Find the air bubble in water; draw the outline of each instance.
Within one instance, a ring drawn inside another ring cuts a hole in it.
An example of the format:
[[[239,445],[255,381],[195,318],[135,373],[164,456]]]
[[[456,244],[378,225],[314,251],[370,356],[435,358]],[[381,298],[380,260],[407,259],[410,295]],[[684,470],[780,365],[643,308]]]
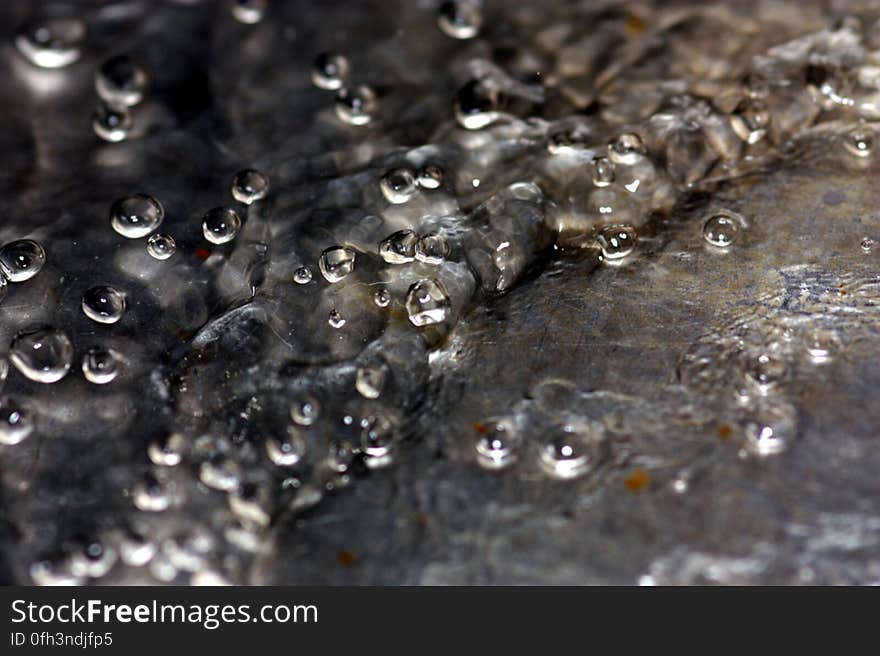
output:
[[[613,164],[607,157],[603,156],[595,157],[591,162],[591,176],[594,186],[601,188],[606,187],[613,183],[615,177]]]
[[[87,32],[85,23],[80,19],[73,17],[55,17],[32,22],[20,29],[15,38],[15,47],[32,64],[45,68],[61,68],[76,62],[83,53]]]
[[[478,436],[474,446],[478,464],[487,469],[496,470],[505,468],[515,462],[518,456],[521,441],[521,437],[515,423],[512,419],[490,419],[475,426]]]
[[[110,212],[110,219],[113,229],[122,236],[133,239],[144,237],[159,227],[164,218],[164,209],[159,201],[153,197],[145,194],[137,194],[117,200],[112,206]]]
[[[333,283],[341,281],[354,270],[356,253],[353,249],[341,246],[334,246],[324,250],[319,259],[319,269],[323,276],[328,282]]]
[[[380,182],[380,188],[383,195],[391,204],[401,204],[406,202],[412,198],[416,192],[416,182],[412,171],[408,169],[396,169],[387,173]]]
[[[315,60],[313,65],[311,77],[314,84],[319,88],[327,90],[337,90],[341,89],[348,79],[350,72],[350,65],[348,59],[344,56],[339,54],[326,52],[318,55]]]
[[[234,199],[244,204],[249,205],[266,197],[268,193],[270,185],[268,177],[261,172],[253,169],[246,169],[237,172],[233,178],[231,188],[231,192]]]
[[[622,165],[634,165],[641,161],[646,154],[646,150],[641,138],[636,133],[623,133],[610,143],[608,147],[608,156],[612,163]]]
[[[18,444],[30,436],[34,428],[34,417],[32,412],[25,406],[10,398],[6,397],[0,400],[0,444],[9,446]]]
[[[97,286],[91,288],[84,293],[81,305],[84,314],[95,322],[106,324],[114,324],[122,318],[126,305],[125,297],[123,293],[110,286]]]
[[[250,25],[259,23],[264,17],[268,4],[268,0],[232,0],[231,12],[234,18],[239,22]]]
[[[418,235],[411,230],[400,230],[390,235],[380,242],[378,251],[380,256],[386,263],[395,264],[401,264],[411,262],[415,259],[416,247],[418,240]]]
[[[415,250],[415,258],[419,261],[428,264],[437,265],[443,263],[450,253],[450,247],[446,239],[441,235],[434,233],[430,233],[419,238]]]
[[[115,107],[130,107],[136,105],[142,101],[146,90],[148,79],[145,70],[128,56],[124,55],[119,55],[106,60],[96,72],[94,84],[97,94],[107,105]]]
[[[290,410],[290,416],[295,423],[301,426],[310,426],[319,418],[321,410],[320,402],[312,395],[307,393],[298,395],[292,402]]]
[[[235,239],[241,227],[241,220],[236,211],[230,208],[221,206],[209,210],[204,216],[202,222],[202,231],[206,240],[214,244],[225,244]]]
[[[389,367],[384,361],[362,366],[357,369],[355,385],[357,390],[362,397],[369,399],[377,399],[381,394],[386,384],[389,374]]]
[[[312,281],[313,277],[312,271],[306,266],[300,266],[294,271],[293,278],[294,282],[300,285],[305,285]]]
[[[602,253],[603,260],[618,260],[623,258],[633,252],[637,239],[637,233],[633,227],[626,225],[617,225],[603,227],[597,236],[597,241]]]
[[[419,170],[416,181],[419,186],[424,189],[433,190],[439,188],[443,182],[444,174],[443,170],[439,167],[435,165],[427,165]]]
[[[111,106],[101,103],[96,107],[92,119],[92,127],[96,135],[106,141],[113,143],[121,142],[127,138],[134,126],[134,121],[132,113],[128,108]]]
[[[722,249],[726,249],[733,245],[742,229],[743,225],[742,221],[738,217],[726,212],[719,212],[713,214],[706,219],[703,225],[702,232],[702,236],[706,243],[714,247]]]
[[[32,381],[43,383],[54,383],[65,377],[72,364],[74,350],[71,341],[64,332],[54,328],[40,328],[38,329],[21,332],[14,338],[10,347],[10,360],[17,370]]]
[[[151,236],[148,241],[147,246],[147,252],[154,258],[161,261],[169,259],[176,251],[176,241],[169,235],[160,233]]]
[[[482,11],[479,0],[449,0],[442,3],[439,8],[437,18],[438,27],[448,36],[457,39],[471,39],[479,34],[483,21]]]
[[[331,327],[335,329],[340,329],[346,324],[346,320],[342,314],[335,308],[331,309],[328,315],[328,322]]]
[[[148,456],[152,463],[158,466],[167,467],[173,467],[178,465],[182,461],[183,455],[186,445],[186,438],[180,433],[172,432],[161,437],[151,442],[147,450]]]
[[[549,474],[560,479],[571,479],[582,475],[597,465],[600,458],[600,442],[590,429],[580,431],[570,426],[565,426],[552,431],[550,436],[545,438],[539,452],[539,465]]]
[[[23,282],[35,276],[45,264],[46,256],[44,249],[38,242],[28,239],[14,241],[6,244],[0,248],[0,271],[10,282]]]
[[[82,370],[85,378],[90,382],[96,384],[108,384],[119,375],[121,356],[112,349],[102,346],[96,346],[89,349],[83,357],[82,366]]]
[[[874,146],[875,138],[874,132],[869,128],[859,126],[849,131],[844,138],[844,148],[851,154],[861,158],[867,158],[872,154]]]
[[[391,300],[391,296],[387,289],[383,288],[375,291],[372,298],[374,303],[377,307],[384,308],[390,304]]]
[[[268,437],[265,443],[265,449],[269,458],[274,464],[284,467],[292,467],[300,463],[305,455],[307,447],[306,442],[299,430],[293,427],[288,427],[285,433],[282,437]]]
[[[410,321],[414,326],[421,327],[442,323],[448,318],[451,310],[451,303],[447,292],[441,281],[434,279],[423,279],[411,285],[406,296],[405,304]]]
[[[335,110],[338,117],[345,123],[356,126],[366,125],[374,118],[378,110],[378,99],[375,92],[369,87],[364,85],[359,85],[353,87],[341,89],[337,92],[335,103]]]

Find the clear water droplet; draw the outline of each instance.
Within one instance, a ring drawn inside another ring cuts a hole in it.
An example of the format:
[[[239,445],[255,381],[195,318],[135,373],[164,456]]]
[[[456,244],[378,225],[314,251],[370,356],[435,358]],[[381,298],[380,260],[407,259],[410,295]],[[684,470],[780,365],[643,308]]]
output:
[[[115,350],[102,346],[94,346],[87,351],[82,360],[82,370],[85,378],[90,382],[94,384],[107,384],[113,381],[119,374],[121,367],[121,357]]]
[[[239,484],[241,480],[241,467],[231,458],[222,454],[218,454],[201,463],[199,470],[199,480],[205,485],[210,488],[227,492],[235,489]]]
[[[145,70],[127,55],[119,55],[107,59],[96,72],[94,84],[97,94],[107,105],[115,107],[130,107],[136,105],[142,101],[148,84],[148,77]]]
[[[844,138],[844,148],[851,154],[857,157],[864,158],[870,157],[873,152],[875,140],[875,135],[873,130],[867,127],[858,126],[847,133]]]
[[[722,249],[730,248],[737,240],[743,228],[743,221],[737,216],[728,212],[718,212],[711,215],[705,220],[702,230],[702,236],[706,243],[714,247]]]
[[[637,240],[637,234],[635,230],[632,226],[624,225],[615,225],[613,226],[607,226],[601,229],[597,236],[597,241],[602,253],[602,259],[614,261],[622,259],[634,251]]]
[[[166,487],[154,474],[147,472],[134,486],[132,490],[132,499],[135,506],[139,509],[146,512],[161,512],[167,509],[171,503],[171,497]]]
[[[585,428],[580,431],[571,426],[564,426],[553,430],[550,435],[545,437],[539,452],[539,464],[547,473],[554,477],[564,479],[571,479],[582,475],[592,469],[598,464],[601,454],[601,443],[596,434],[590,429]]]
[[[186,438],[182,433],[173,432],[164,435],[151,442],[148,448],[148,456],[152,463],[158,466],[167,467],[173,467],[178,465],[182,461],[184,452],[186,447]]]
[[[603,156],[595,157],[591,162],[591,177],[594,186],[601,188],[609,186],[615,180],[614,166],[608,158]]]
[[[861,240],[860,245],[861,249],[866,253],[871,252],[875,244],[875,240],[869,237],[866,237]]]
[[[415,250],[415,258],[419,261],[427,264],[438,265],[443,263],[450,254],[450,247],[447,241],[442,235],[435,233],[431,233],[423,236],[418,240]]]
[[[367,456],[366,463],[370,468],[376,468],[389,464],[395,444],[396,434],[394,423],[384,414],[378,413],[367,418],[363,421],[360,439],[363,452]]]
[[[336,309],[331,309],[328,315],[328,322],[331,327],[335,329],[340,329],[346,324],[346,320],[342,314]]]
[[[394,169],[384,175],[380,182],[380,190],[387,201],[393,204],[403,204],[410,200],[415,194],[417,190],[415,177],[412,171],[408,169]]]
[[[782,405],[765,405],[758,408],[753,417],[747,421],[745,426],[746,448],[751,452],[760,456],[767,456],[780,453],[786,449],[795,436],[796,426],[796,420],[794,411],[790,406]]]
[[[332,284],[340,281],[353,272],[355,265],[355,260],[356,254],[354,250],[343,246],[334,246],[324,250],[319,259],[319,269],[325,279]]]
[[[357,390],[360,395],[367,399],[375,399],[379,398],[387,382],[390,372],[388,365],[383,362],[377,362],[362,366],[357,369],[355,385]]]
[[[97,286],[91,288],[84,293],[81,305],[84,314],[94,321],[104,324],[113,324],[118,322],[122,317],[125,311],[126,303],[124,294],[113,287],[107,286]]]
[[[310,426],[319,418],[321,411],[321,404],[313,395],[307,394],[301,394],[293,400],[290,410],[290,416],[295,423],[301,426]]]
[[[230,208],[221,206],[211,209],[204,215],[202,223],[202,231],[206,240],[214,244],[225,244],[235,239],[241,227],[241,220],[236,211]]]
[[[51,17],[30,22],[21,28],[15,36],[15,47],[30,63],[43,68],[60,68],[68,66],[79,60],[83,52],[87,35],[86,23],[77,17]]]
[[[449,0],[442,3],[438,9],[437,22],[443,33],[452,38],[459,39],[471,39],[478,35],[483,23],[483,17],[480,3],[476,0]]]
[[[133,114],[128,108],[111,106],[101,103],[95,109],[92,119],[92,127],[96,135],[107,142],[116,143],[123,141],[129,136],[134,126]]]
[[[31,279],[42,269],[46,260],[46,254],[41,244],[36,241],[28,239],[22,239],[5,244],[0,250],[0,271],[10,282],[22,282]]]
[[[746,143],[752,145],[763,139],[766,134],[771,115],[763,101],[755,98],[745,98],[730,116],[730,124],[736,134]]]
[[[110,212],[110,219],[112,227],[118,234],[131,239],[144,237],[159,227],[163,220],[165,214],[164,209],[159,201],[153,197],[145,194],[136,194],[117,200],[112,206]]]
[[[415,326],[422,327],[441,323],[449,318],[451,307],[451,303],[447,291],[441,282],[435,279],[423,279],[412,284],[407,293],[405,303],[410,322]]]
[[[149,255],[158,260],[163,261],[169,259],[176,251],[176,242],[170,235],[158,233],[150,237],[147,244],[147,251]]]
[[[623,133],[610,143],[608,147],[608,156],[613,164],[626,165],[633,165],[639,163],[646,154],[646,150],[641,138],[636,133]]]
[[[253,169],[247,169],[237,172],[233,178],[231,188],[231,193],[234,199],[244,204],[249,205],[255,202],[263,199],[267,196],[270,186],[269,178],[261,172]]]
[[[300,266],[294,271],[293,278],[294,282],[300,285],[305,285],[312,281],[313,277],[312,271],[306,266]]]
[[[784,379],[787,371],[786,363],[781,359],[768,353],[760,353],[758,354],[745,354],[743,367],[746,379],[753,388],[761,394],[765,395],[780,382]]]
[[[444,173],[442,169],[435,165],[426,165],[420,169],[417,175],[416,182],[421,188],[431,190],[437,189],[442,185],[444,177]]]
[[[455,113],[456,119],[461,126],[469,130],[479,130],[498,120],[498,107],[500,103],[500,98],[497,92],[488,88],[478,80],[472,80],[461,88],[456,94],[455,105]]]
[[[508,418],[491,419],[476,425],[478,436],[474,446],[478,464],[483,467],[490,470],[498,470],[508,467],[517,460],[521,442],[521,436],[514,421]]]
[[[350,64],[347,58],[340,54],[324,52],[318,55],[314,62],[311,75],[313,83],[319,88],[327,90],[338,90],[342,88],[349,78],[350,72]]]
[[[383,288],[375,291],[372,298],[375,305],[380,308],[387,308],[391,301],[391,296],[387,289]]]
[[[805,337],[804,343],[806,351],[812,361],[817,364],[828,362],[840,351],[841,347],[840,338],[836,332],[829,329],[815,328],[808,331]]]
[[[305,440],[299,429],[292,427],[288,427],[284,435],[280,437],[273,436],[268,438],[265,443],[265,450],[270,460],[276,465],[283,467],[293,467],[302,461],[305,456],[307,449],[307,445]]]
[[[119,540],[118,548],[121,560],[128,565],[135,567],[139,567],[148,563],[154,556],[157,550],[156,545],[141,533],[130,529],[123,532]]]
[[[386,263],[395,264],[401,264],[411,262],[415,259],[416,247],[418,240],[418,235],[411,230],[400,230],[390,235],[380,242],[378,251],[380,256]]]
[[[362,85],[340,89],[337,93],[335,101],[335,111],[340,120],[350,125],[357,126],[362,126],[371,122],[377,114],[379,102],[375,92],[370,87]]]
[[[43,383],[54,383],[65,377],[72,364],[74,350],[72,344],[66,334],[58,329],[48,327],[20,332],[13,340],[10,349],[10,360],[19,372],[32,381]]]
[[[30,436],[33,432],[35,424],[35,417],[30,409],[13,398],[5,397],[0,401],[0,445],[9,446],[19,444]]]
[[[75,575],[94,579],[104,576],[113,566],[117,560],[117,552],[111,545],[105,545],[101,540],[91,539],[80,544],[72,554],[70,562],[71,570]]]

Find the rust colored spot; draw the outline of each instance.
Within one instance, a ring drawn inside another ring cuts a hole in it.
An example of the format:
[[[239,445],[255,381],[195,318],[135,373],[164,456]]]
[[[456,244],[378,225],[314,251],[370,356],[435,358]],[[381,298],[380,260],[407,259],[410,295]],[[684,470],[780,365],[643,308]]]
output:
[[[356,558],[355,554],[348,550],[341,550],[337,555],[337,563],[341,566],[345,567],[350,566],[355,562]]]
[[[627,17],[625,24],[625,30],[628,37],[636,37],[645,31],[647,27],[646,21],[638,16],[631,15]]]
[[[488,430],[485,424],[479,423],[477,423],[473,425],[473,427],[476,432],[481,435],[485,434]]]
[[[636,493],[640,492],[646,488],[650,481],[650,476],[644,469],[637,469],[630,474],[624,479],[624,483],[627,489],[631,492]]]
[[[718,437],[722,439],[727,439],[731,437],[733,432],[731,426],[727,424],[721,424],[718,428]]]
[[[207,249],[201,248],[196,249],[195,254],[200,260],[206,260],[212,254]]]

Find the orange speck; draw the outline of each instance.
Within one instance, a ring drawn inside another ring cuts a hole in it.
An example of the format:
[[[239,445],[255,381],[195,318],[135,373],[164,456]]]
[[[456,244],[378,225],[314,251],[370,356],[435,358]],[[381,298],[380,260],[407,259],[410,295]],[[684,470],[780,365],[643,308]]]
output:
[[[210,257],[211,253],[206,249],[202,248],[198,248],[195,252],[196,256],[203,261]]]
[[[650,481],[650,476],[644,469],[637,469],[630,474],[624,479],[624,483],[627,489],[631,492],[638,493],[645,489],[648,485]]]
[[[625,24],[625,30],[628,37],[635,37],[644,32],[647,27],[646,21],[638,16],[631,15],[627,17]]]
[[[476,432],[481,435],[485,434],[488,430],[485,424],[480,423],[476,423],[472,426]]]
[[[337,563],[341,566],[351,566],[355,562],[356,558],[355,554],[348,550],[341,550],[337,555]]]
[[[727,439],[731,437],[733,432],[731,426],[727,424],[721,424],[718,428],[718,437],[722,439]]]

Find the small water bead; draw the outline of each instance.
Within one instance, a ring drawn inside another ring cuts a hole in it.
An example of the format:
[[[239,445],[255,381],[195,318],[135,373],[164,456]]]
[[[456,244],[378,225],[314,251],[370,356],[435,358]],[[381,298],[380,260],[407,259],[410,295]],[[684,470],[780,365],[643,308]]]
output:
[[[171,496],[163,484],[154,474],[147,472],[134,486],[132,492],[132,499],[135,506],[139,509],[146,512],[161,512],[167,509],[171,503]]]
[[[443,170],[439,167],[435,165],[427,165],[420,169],[417,175],[416,182],[421,188],[431,190],[438,189],[442,184],[444,176]]]
[[[315,60],[313,65],[311,77],[314,84],[319,88],[327,90],[337,90],[341,89],[350,76],[350,64],[347,58],[340,54],[324,52],[318,55]]]
[[[387,289],[383,288],[375,291],[372,297],[375,305],[380,308],[387,308],[391,301],[391,296]]]
[[[148,81],[148,77],[144,69],[127,55],[119,55],[106,60],[96,72],[94,82],[96,91],[100,98],[110,106],[119,107],[131,107],[141,102],[144,96]]]
[[[478,35],[483,23],[483,16],[479,0],[450,0],[442,3],[439,8],[437,18],[438,25],[445,35],[456,39],[471,39]]]
[[[270,186],[269,178],[261,172],[253,169],[246,169],[237,172],[233,178],[231,188],[231,193],[234,199],[244,204],[249,205],[266,197],[268,193]]]
[[[163,207],[159,201],[153,197],[145,194],[136,194],[118,200],[111,206],[110,217],[112,228],[122,236],[132,239],[140,238],[145,236],[157,229],[164,219],[165,212]]]
[[[212,457],[201,464],[199,468],[199,480],[205,485],[210,488],[227,492],[235,489],[239,484],[241,480],[241,467],[233,459],[221,454]]]
[[[702,235],[706,243],[714,247],[722,249],[726,249],[733,245],[741,231],[743,227],[742,221],[737,217],[729,213],[723,212],[716,213],[708,217],[703,224]]]
[[[442,236],[436,233],[433,233],[422,236],[418,241],[415,249],[415,259],[426,264],[438,265],[443,263],[450,253],[450,247],[446,239]]]
[[[106,545],[99,540],[89,540],[78,546],[72,555],[70,561],[71,571],[77,576],[93,578],[99,578],[109,572],[117,560],[117,552],[112,546]]]
[[[92,127],[96,135],[106,141],[113,143],[121,142],[129,136],[134,126],[133,114],[128,108],[111,106],[102,103],[97,106],[92,116]]]
[[[415,177],[412,171],[408,169],[394,169],[386,174],[380,182],[380,188],[383,195],[387,201],[393,204],[400,204],[405,203],[411,199],[415,194],[417,190]]]
[[[781,453],[789,444],[795,436],[796,427],[795,414],[791,407],[784,405],[770,405],[758,408],[755,416],[747,421],[745,426],[746,448],[751,452],[760,456],[767,456]]]
[[[231,12],[234,18],[241,23],[251,25],[261,22],[265,14],[268,4],[268,0],[232,0]]]
[[[170,235],[158,233],[151,236],[147,243],[147,251],[149,255],[158,260],[163,261],[169,259],[176,251],[176,242]]]
[[[253,482],[244,482],[228,495],[228,505],[233,514],[246,526],[263,528],[269,525],[273,508],[272,497],[266,486]]]
[[[861,249],[866,253],[871,252],[875,244],[875,240],[869,237],[866,237],[861,240],[860,245]]]
[[[626,165],[632,165],[636,164],[642,160],[646,153],[646,149],[642,140],[636,133],[623,133],[610,143],[608,147],[608,156],[613,164]]]
[[[390,373],[390,369],[386,363],[382,362],[372,363],[358,368],[356,374],[355,387],[359,394],[367,399],[377,399],[381,394],[387,382]]]
[[[121,560],[128,565],[135,567],[143,566],[153,558],[157,550],[156,545],[138,531],[132,530],[125,530],[119,540],[118,548]]]
[[[378,99],[375,92],[369,87],[364,85],[359,85],[353,87],[341,89],[337,92],[335,103],[335,110],[337,115],[343,122],[355,126],[362,126],[371,122],[378,112]]]
[[[313,396],[309,394],[303,394],[294,399],[291,405],[290,412],[291,419],[297,424],[301,426],[310,426],[320,417],[321,409],[320,402]]]
[[[121,356],[115,350],[102,346],[96,346],[89,349],[84,356],[82,362],[82,369],[85,379],[94,384],[107,384],[113,381],[118,375],[120,371]]]
[[[187,442],[185,436],[179,433],[173,432],[160,437],[151,442],[147,449],[148,457],[153,464],[164,467],[173,467],[178,465],[182,461]]]
[[[606,156],[595,157],[591,162],[591,176],[593,185],[600,188],[608,186],[613,183],[615,178],[614,167],[610,160]]]
[[[237,236],[241,226],[241,220],[236,211],[230,208],[221,206],[211,209],[204,215],[202,223],[202,231],[206,240],[214,244],[220,245],[230,242]]]
[[[498,119],[498,108],[500,101],[499,94],[494,90],[489,88],[478,80],[472,80],[464,86],[457,92],[455,102],[455,113],[456,119],[461,126],[469,130],[478,130],[484,128]]]
[[[563,479],[570,479],[582,475],[597,465],[600,457],[600,443],[591,432],[580,432],[569,426],[552,431],[551,436],[545,440],[539,451],[539,464],[550,475]]]
[[[32,330],[21,332],[14,338],[10,347],[10,361],[24,376],[33,381],[43,383],[54,383],[65,377],[71,366],[74,352],[72,343],[65,333],[55,328],[39,328]]]
[[[422,327],[441,323],[449,318],[451,310],[451,303],[447,292],[441,281],[434,279],[423,279],[412,284],[406,295],[405,304],[410,322],[417,327]]]
[[[44,266],[46,259],[46,254],[41,244],[36,241],[28,239],[14,241],[6,244],[0,248],[0,271],[10,282],[22,282],[33,278]]]
[[[305,440],[299,429],[289,426],[285,433],[282,437],[268,437],[265,443],[265,450],[270,460],[276,465],[283,467],[292,467],[301,462],[305,455],[307,450],[307,445]]]
[[[874,148],[875,136],[873,129],[859,126],[849,131],[844,138],[844,148],[852,155],[862,158],[868,158],[872,153]]]
[[[0,400],[0,445],[12,446],[22,442],[31,435],[34,429],[35,419],[32,412],[25,406],[11,398],[7,397]]]
[[[312,281],[313,277],[312,271],[306,266],[302,266],[297,268],[294,272],[293,277],[294,283],[301,285],[305,285]]]
[[[86,25],[83,20],[73,17],[53,17],[31,22],[19,30],[15,38],[15,47],[30,63],[43,68],[60,68],[65,67],[79,60],[83,52],[87,34]]]
[[[378,251],[380,256],[386,263],[393,264],[401,264],[411,262],[415,259],[416,251],[416,245],[419,239],[418,235],[411,230],[400,230],[390,235],[380,242]]]
[[[622,259],[634,251],[637,240],[637,235],[636,231],[632,226],[624,225],[616,225],[603,227],[597,236],[597,242],[601,250],[603,259],[613,261]]]
[[[324,250],[319,259],[319,269],[325,279],[332,284],[340,281],[354,271],[356,254],[354,250],[347,247],[339,246],[334,246]]]
[[[124,294],[113,287],[107,286],[97,286],[91,288],[84,293],[81,305],[84,314],[94,321],[104,324],[114,324],[121,319],[125,311],[126,303]]]
[[[343,316],[336,308],[331,309],[328,315],[328,322],[331,327],[335,329],[340,329],[346,324],[346,320]]]
[[[476,426],[479,435],[474,446],[478,464],[487,469],[494,470],[504,469],[516,461],[521,441],[521,437],[514,421],[510,419],[491,419]]]

